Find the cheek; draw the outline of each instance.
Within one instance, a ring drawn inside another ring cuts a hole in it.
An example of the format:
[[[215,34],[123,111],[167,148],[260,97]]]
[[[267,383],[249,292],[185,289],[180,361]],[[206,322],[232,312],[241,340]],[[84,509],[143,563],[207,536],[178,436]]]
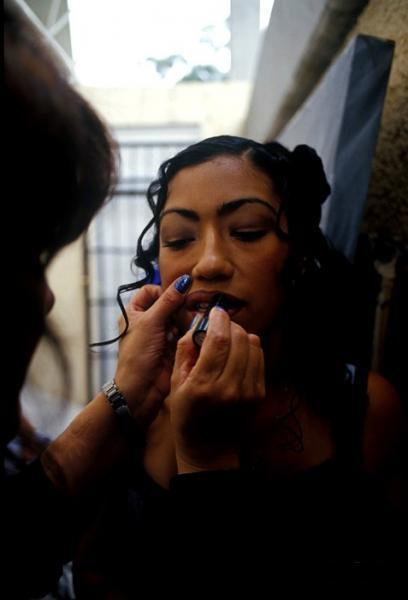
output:
[[[255,295],[254,300],[254,308],[258,316],[263,322],[275,316],[277,312],[285,301],[285,296],[284,273],[288,257],[288,253],[287,248],[275,248],[273,254],[273,260],[271,260],[271,253],[266,253],[251,265],[247,272],[251,280]]]
[[[263,253],[257,256],[248,270],[253,273],[253,277],[257,278],[260,283],[262,289],[269,287],[279,287],[283,280],[283,274],[286,268],[289,253],[286,245],[276,244],[275,243],[270,247],[265,249]]]
[[[179,265],[179,262],[176,257],[172,256],[171,259],[165,252],[159,255],[158,263],[160,274],[162,287],[165,289],[180,275],[184,274],[183,265]]]

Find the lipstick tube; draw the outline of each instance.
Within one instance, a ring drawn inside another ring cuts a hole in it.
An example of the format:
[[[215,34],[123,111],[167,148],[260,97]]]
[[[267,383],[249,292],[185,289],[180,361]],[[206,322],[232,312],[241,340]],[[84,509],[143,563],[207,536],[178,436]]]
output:
[[[218,306],[223,307],[223,294],[220,293],[216,295],[201,318],[197,323],[194,329],[193,337],[193,341],[198,348],[201,348],[205,338],[207,332],[209,321],[209,316],[210,312],[213,307]]]

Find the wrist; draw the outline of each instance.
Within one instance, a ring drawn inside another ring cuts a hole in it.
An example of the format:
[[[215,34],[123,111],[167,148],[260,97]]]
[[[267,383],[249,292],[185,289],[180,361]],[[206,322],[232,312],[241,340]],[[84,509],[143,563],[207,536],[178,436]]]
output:
[[[177,474],[183,474],[207,471],[230,470],[238,470],[240,467],[240,462],[238,453],[233,452],[222,454],[213,455],[210,457],[202,457],[178,451],[176,450]]]
[[[108,385],[113,381],[119,393],[119,406],[121,406],[118,411],[115,401],[112,403],[104,390],[106,398],[116,416],[123,424],[127,421],[130,425],[133,421],[134,428],[144,432],[146,431],[156,416],[154,403],[149,401],[151,386],[148,382],[129,382],[129,377],[125,377],[117,372],[112,380],[104,385]]]
[[[142,430],[147,430],[150,425],[157,415],[158,410],[162,401],[155,398],[156,389],[151,381],[145,377],[138,376],[136,381],[132,380],[128,375],[118,370],[115,375],[113,380],[116,384],[125,400],[130,415],[135,422],[137,427]]]

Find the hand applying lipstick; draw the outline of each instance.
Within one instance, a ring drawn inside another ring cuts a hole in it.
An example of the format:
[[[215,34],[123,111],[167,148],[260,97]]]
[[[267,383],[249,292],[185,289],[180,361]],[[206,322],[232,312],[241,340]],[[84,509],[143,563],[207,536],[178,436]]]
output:
[[[223,294],[220,293],[213,297],[213,301],[209,305],[203,316],[199,319],[195,325],[193,335],[193,341],[198,348],[200,348],[205,338],[207,332],[209,321],[209,316],[211,309],[217,306],[224,308],[226,307],[223,303]]]

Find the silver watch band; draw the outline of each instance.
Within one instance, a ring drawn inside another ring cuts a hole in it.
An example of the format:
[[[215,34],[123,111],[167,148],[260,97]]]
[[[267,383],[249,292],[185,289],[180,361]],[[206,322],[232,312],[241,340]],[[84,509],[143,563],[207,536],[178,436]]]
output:
[[[114,379],[112,379],[106,383],[102,386],[102,390],[106,397],[109,403],[116,414],[121,420],[132,420],[132,418],[127,402],[125,398],[119,389]]]

